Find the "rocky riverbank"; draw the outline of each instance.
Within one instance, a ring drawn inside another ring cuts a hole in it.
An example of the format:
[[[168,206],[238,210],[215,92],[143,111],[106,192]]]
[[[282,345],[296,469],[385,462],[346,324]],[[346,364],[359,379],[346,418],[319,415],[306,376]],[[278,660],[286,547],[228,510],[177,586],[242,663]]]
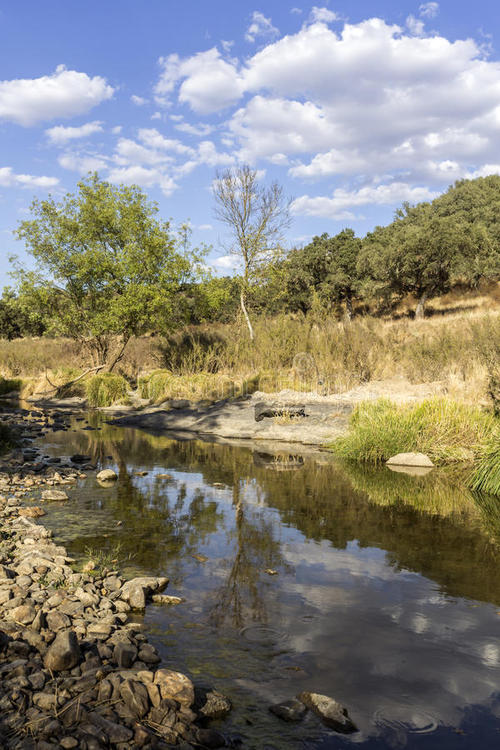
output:
[[[130,612],[144,609],[149,599],[167,586],[168,578],[147,577],[125,581],[118,571],[99,567],[92,560],[79,572],[64,547],[55,544],[50,531],[31,519],[45,515],[41,505],[23,505],[24,495],[39,495],[42,502],[65,499],[65,487],[84,475],[76,459],[73,466],[50,465],[29,442],[35,437],[65,424],[65,414],[44,415],[19,413],[1,418],[16,428],[21,447],[3,460],[0,470],[0,744],[1,748],[47,750],[54,747],[84,750],[112,747],[124,750],[131,748],[218,748],[234,744],[206,724],[210,719],[223,717],[231,708],[230,700],[210,688],[195,686],[187,676],[161,665],[160,656],[141,631],[141,624],[129,621]]]

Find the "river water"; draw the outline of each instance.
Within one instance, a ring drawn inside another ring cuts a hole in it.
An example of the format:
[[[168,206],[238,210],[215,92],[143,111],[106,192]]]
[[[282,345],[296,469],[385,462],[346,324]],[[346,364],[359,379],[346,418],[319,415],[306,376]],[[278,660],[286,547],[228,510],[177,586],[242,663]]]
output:
[[[46,523],[77,559],[88,559],[90,549],[114,550],[119,567],[128,574],[168,575],[170,582],[167,592],[185,598],[180,606],[148,606],[144,621],[151,641],[157,646],[167,666],[186,672],[197,684],[214,686],[233,700],[234,710],[219,728],[248,749],[362,748],[485,749],[500,747],[500,587],[499,570],[500,512],[493,498],[474,497],[438,471],[422,477],[342,466],[326,453],[305,454],[265,447],[236,447],[198,441],[181,441],[108,425],[95,415],[44,438],[44,448],[50,456],[89,455],[98,467],[112,467],[120,477],[110,489],[98,486],[93,471],[71,491],[69,503],[47,505]],[[360,731],[348,737],[336,734],[311,714],[301,723],[289,726],[268,712],[269,705],[305,690],[326,694],[344,704]]]

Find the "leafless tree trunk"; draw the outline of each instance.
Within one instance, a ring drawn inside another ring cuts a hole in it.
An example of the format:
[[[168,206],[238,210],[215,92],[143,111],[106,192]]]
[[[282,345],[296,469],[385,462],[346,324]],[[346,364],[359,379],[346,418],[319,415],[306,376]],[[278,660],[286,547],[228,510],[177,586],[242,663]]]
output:
[[[240,259],[242,267],[240,294],[241,309],[250,333],[250,338],[254,341],[254,334],[246,304],[248,290],[260,265],[271,260],[280,246],[283,233],[290,223],[290,200],[284,197],[283,188],[276,183],[272,183],[269,187],[259,186],[257,172],[245,165],[237,168],[229,169],[217,174],[213,187],[216,217],[228,227],[230,240],[228,250]]]

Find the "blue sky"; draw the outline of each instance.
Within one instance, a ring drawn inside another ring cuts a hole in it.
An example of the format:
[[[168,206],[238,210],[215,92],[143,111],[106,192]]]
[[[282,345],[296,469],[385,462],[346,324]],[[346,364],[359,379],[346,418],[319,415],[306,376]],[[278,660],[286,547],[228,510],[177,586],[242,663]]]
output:
[[[139,184],[160,206],[161,215],[179,223],[190,219],[194,241],[213,245],[209,260],[220,273],[230,272],[233,260],[222,247],[223,234],[214,217],[210,188],[216,170],[247,162],[260,171],[263,180],[278,180],[292,199],[293,222],[287,237],[287,246],[302,245],[315,234],[334,233],[349,225],[360,235],[389,220],[398,204],[431,199],[457,179],[500,172],[500,81],[498,5],[492,1],[392,2],[346,0],[315,5],[281,1],[178,0],[30,1],[0,2],[0,284],[9,283],[7,256],[14,252],[26,258],[11,231],[26,217],[32,197],[73,192],[80,177],[95,168],[106,180]]]

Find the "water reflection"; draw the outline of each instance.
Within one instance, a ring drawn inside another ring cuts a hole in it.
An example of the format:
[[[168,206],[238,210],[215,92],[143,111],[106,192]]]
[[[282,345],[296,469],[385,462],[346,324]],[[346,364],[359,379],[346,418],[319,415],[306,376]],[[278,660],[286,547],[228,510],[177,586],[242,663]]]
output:
[[[113,488],[100,488],[92,475],[74,491],[73,503],[51,508],[48,521],[75,554],[82,554],[88,545],[110,547],[120,542],[125,554],[135,554],[128,570],[169,574],[171,593],[181,594],[187,601],[175,609],[149,608],[145,621],[167,662],[231,694],[237,706],[228,724],[252,748],[346,747],[354,742],[368,747],[449,748],[495,747],[499,737],[498,679],[500,675],[498,638],[500,587],[498,576],[498,509],[491,499],[475,497],[462,488],[458,477],[436,472],[422,478],[339,465],[327,454],[302,454],[292,447],[275,453],[267,446],[240,448],[197,441],[184,442],[96,423],[95,430],[53,433],[49,452],[65,455],[84,452],[100,465],[115,467],[120,478]],[[347,705],[361,732],[351,738],[337,737],[310,716],[297,728],[282,724],[267,712],[267,704],[307,689],[329,694]]]

